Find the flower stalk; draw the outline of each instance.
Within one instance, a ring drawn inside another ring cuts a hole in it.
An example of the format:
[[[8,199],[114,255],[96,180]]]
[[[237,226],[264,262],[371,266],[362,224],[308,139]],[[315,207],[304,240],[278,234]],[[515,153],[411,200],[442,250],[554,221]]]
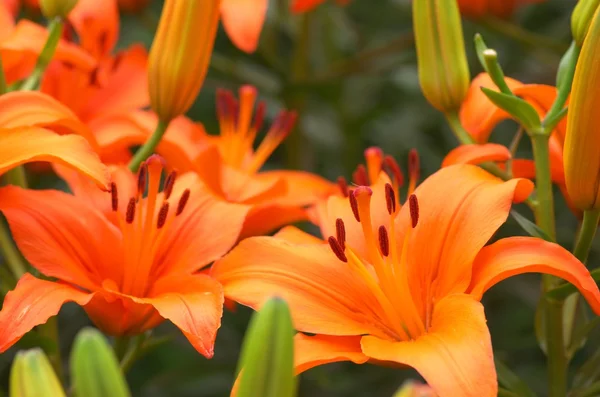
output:
[[[137,171],[141,163],[147,159],[153,153],[160,142],[169,125],[169,121],[166,122],[160,119],[154,131],[151,136],[142,147],[139,148],[132,159],[129,164],[129,169],[133,171],[133,172]]]
[[[23,83],[20,88],[20,90],[25,91],[38,90],[42,77],[54,55],[56,49],[62,34],[64,23],[62,18],[56,17],[50,23],[48,29],[49,32],[48,37],[43,49],[38,58],[34,69],[31,75]]]

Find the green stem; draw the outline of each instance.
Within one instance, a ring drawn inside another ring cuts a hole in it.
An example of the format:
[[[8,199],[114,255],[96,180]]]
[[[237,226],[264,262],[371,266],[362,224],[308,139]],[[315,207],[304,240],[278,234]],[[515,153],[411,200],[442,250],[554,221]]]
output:
[[[49,318],[47,322],[38,326],[37,331],[40,335],[54,342],[53,348],[46,349],[46,353],[50,362],[57,375],[59,379],[63,379],[62,363],[60,349],[59,337],[58,320],[58,316],[54,316]]]
[[[10,270],[16,279],[18,279],[27,272],[27,264],[19,251],[18,251],[13,242],[7,225],[5,221],[2,221],[0,227],[0,248],[7,265]]]
[[[7,182],[12,185],[18,186],[22,188],[28,188],[28,184],[27,177],[24,166],[20,165],[9,170],[6,174]]]
[[[587,259],[594,238],[598,227],[598,223],[600,220],[600,210],[588,210],[584,212],[582,224],[579,232],[577,238],[573,253],[581,262],[585,263]]]
[[[53,57],[60,39],[62,35],[63,25],[62,19],[57,17],[52,20],[49,25],[48,30],[49,31],[48,38],[37,60],[34,70],[27,80],[26,79],[20,87],[20,90],[26,91],[38,89],[44,73]]]
[[[3,67],[2,58],[0,55],[0,95],[2,95],[6,93],[8,88],[7,87],[6,79]]]
[[[130,170],[135,172],[139,168],[140,164],[144,161],[153,153],[160,142],[169,125],[170,121],[166,121],[159,120],[159,121],[153,133],[149,139],[145,142],[143,146],[138,149],[134,156],[129,165]]]
[[[141,354],[145,343],[147,339],[147,334],[146,333],[138,335],[135,339],[133,346],[127,350],[122,359],[120,363],[121,368],[123,373],[126,374],[130,369]]]
[[[572,284],[567,282],[563,282],[555,288],[547,293],[547,297],[550,299],[562,301],[569,297],[572,294],[578,292],[578,289]],[[600,268],[595,269],[590,271],[590,274],[593,280],[600,283]]]
[[[127,351],[128,351],[131,339],[132,338],[124,336],[122,337],[116,337],[115,340],[114,347],[114,351],[116,356],[119,361],[122,361],[126,355]]]

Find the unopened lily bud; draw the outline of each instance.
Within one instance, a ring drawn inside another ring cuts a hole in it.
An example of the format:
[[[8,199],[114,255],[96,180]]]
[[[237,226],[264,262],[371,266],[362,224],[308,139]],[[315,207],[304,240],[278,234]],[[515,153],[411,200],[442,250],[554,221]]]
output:
[[[600,106],[600,92],[597,88],[600,84],[600,69],[598,65],[600,61],[600,19],[597,12],[591,23],[578,60],[573,81],[568,114],[567,129],[564,151],[564,166],[566,186],[570,197],[575,207],[581,210],[600,209],[600,186],[598,182],[600,178],[600,126],[593,116]]]
[[[456,0],[420,0],[413,2],[413,21],[417,51],[419,76],[420,85],[424,95],[435,108],[443,112],[457,111],[466,96],[469,87],[470,77],[465,51],[461,20]]]
[[[600,0],[579,0],[574,9],[571,19],[571,28],[573,37],[575,42],[578,47],[582,47],[584,40],[589,28],[592,19],[600,3]]]
[[[41,349],[37,348],[26,351],[22,351],[17,354],[12,366],[10,376],[10,397],[66,397],[60,382],[55,374],[49,361],[44,353]]]
[[[77,4],[78,0],[39,0],[39,4],[43,15],[48,19],[52,19],[56,17],[66,18],[69,13]]]
[[[163,122],[167,122],[187,111],[195,100],[204,81],[214,44],[219,18],[220,0],[165,0],[157,32],[149,56],[149,91],[152,108]]]

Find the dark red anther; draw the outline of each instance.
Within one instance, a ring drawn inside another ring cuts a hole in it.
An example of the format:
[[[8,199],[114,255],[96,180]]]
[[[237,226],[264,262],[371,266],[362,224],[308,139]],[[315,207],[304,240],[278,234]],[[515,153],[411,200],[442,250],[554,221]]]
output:
[[[134,220],[135,216],[136,202],[136,198],[133,197],[129,199],[127,207],[125,219],[127,223],[131,224]]]
[[[285,120],[283,126],[282,124],[282,128],[286,135],[289,134],[294,127],[296,123],[298,116],[297,112],[295,111],[288,111],[286,116],[284,120]]]
[[[90,72],[89,77],[89,85],[92,86],[97,87],[101,87],[99,76],[99,68],[97,67]]]
[[[368,186],[369,184],[367,171],[364,165],[360,164],[356,169],[353,174],[352,176],[353,180],[354,183],[361,186]]]
[[[172,193],[177,173],[176,171],[172,171],[167,177],[165,181],[164,188],[163,192],[164,192],[165,199],[169,199]]]
[[[118,194],[117,187],[116,183],[112,182],[111,181],[110,187],[111,199],[111,203],[112,211],[117,211],[118,209]]]
[[[408,160],[408,165],[410,178],[416,182],[417,182],[420,176],[420,159],[418,153],[415,149],[411,149],[409,153]]]
[[[417,197],[414,193],[409,196],[409,204],[410,214],[412,222],[412,227],[414,228],[417,226],[419,218],[419,206]]]
[[[358,223],[359,221],[360,223],[360,215],[358,209],[358,203],[353,190],[349,195],[349,200],[352,211],[354,216]]]
[[[169,209],[169,204],[168,202],[164,202],[161,207],[158,214],[157,223],[157,229],[160,229],[164,226],[166,222]]]
[[[336,238],[342,249],[345,249],[346,236],[346,232],[344,223],[342,219],[338,218],[337,220],[336,218]]]
[[[176,211],[176,216],[179,216],[183,211],[189,199],[190,195],[190,189],[186,189],[182,194],[178,203],[178,205]]]
[[[148,177],[148,170],[146,162],[145,162],[141,164],[141,165],[138,172],[138,193],[139,195],[143,195],[145,191]]]
[[[228,116],[228,111],[229,111],[228,107],[225,93],[226,91],[222,89],[218,88],[216,91],[216,104],[217,114],[220,118],[224,118]]]
[[[378,230],[379,244],[382,255],[386,257],[389,256],[390,248],[389,237],[386,229],[384,226],[380,226]]]
[[[109,45],[111,45],[108,40],[108,31],[104,30],[97,37],[97,42],[99,46],[102,50],[102,52],[108,51],[109,49]],[[89,17],[86,16],[84,19],[84,26],[88,26],[93,25],[93,19],[91,16]]]
[[[384,159],[384,167],[389,176],[395,181],[398,187],[402,186],[404,182],[404,176],[399,165],[393,157],[388,155]]]
[[[388,183],[386,183],[385,188],[385,195],[387,208],[388,212],[390,215],[395,213],[396,211],[396,197],[395,192],[392,186]]]
[[[335,237],[331,236],[328,238],[328,242],[332,251],[336,255],[339,260],[346,263],[348,260],[344,252],[344,250],[339,243]]]
[[[264,118],[266,110],[266,106],[264,102],[260,101],[257,105],[256,110],[254,116],[253,124],[253,128],[255,131],[259,131],[262,127],[264,122]]]
[[[349,193],[348,186],[346,179],[344,177],[340,176],[339,178],[338,176],[337,183],[338,185],[341,193],[344,197],[348,197]]]

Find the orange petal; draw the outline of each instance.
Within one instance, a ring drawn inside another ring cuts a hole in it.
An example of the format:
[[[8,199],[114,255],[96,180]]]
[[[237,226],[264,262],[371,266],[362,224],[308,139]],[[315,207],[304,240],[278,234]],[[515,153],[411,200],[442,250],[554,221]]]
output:
[[[22,276],[14,290],[7,293],[0,314],[0,352],[4,352],[20,339],[24,335],[36,326],[44,323],[51,317],[57,314],[64,303],[72,301],[80,305],[85,305],[93,295],[67,285],[38,279],[27,273]]]
[[[0,175],[10,169],[22,164],[35,161],[46,161],[65,165],[93,179],[97,185],[107,190],[110,179],[107,169],[100,161],[97,155],[91,148],[85,139],[76,135],[59,135],[43,128],[30,127],[15,129],[0,129]]]
[[[172,196],[176,201],[185,189],[189,188],[191,192],[190,197],[184,211],[176,218],[158,252],[157,257],[162,258],[165,265],[160,274],[179,273],[187,274],[195,272],[222,256],[230,250],[239,238],[249,207],[217,200],[200,182],[195,174],[191,173],[178,177],[173,190]]]
[[[462,145],[452,150],[443,160],[442,167],[445,167],[456,164],[470,164],[477,165],[488,161],[499,162],[505,162],[511,158],[511,152],[503,145],[492,143],[488,143],[486,144],[482,144]]]
[[[490,336],[486,324],[483,306],[469,295],[455,294],[444,298],[435,305],[431,326],[428,333],[412,341],[398,342],[383,340],[373,336],[364,336],[361,341],[363,353],[368,356],[377,360],[401,363],[415,368],[440,397],[462,396],[466,397],[497,396],[497,382]]]
[[[268,0],[223,0],[221,4],[221,16],[224,28],[233,43],[240,49],[248,53],[254,52],[257,47],[260,35],[266,16]]]
[[[104,278],[111,273],[111,266],[119,266],[120,262],[114,260],[122,252],[121,235],[105,218],[101,213],[75,197],[63,192],[52,190],[28,190],[8,185],[0,190],[0,209],[7,219],[16,243],[29,262],[44,275],[57,278],[90,290],[98,289]]]
[[[300,331],[322,334],[339,335],[381,334],[382,330],[373,324],[384,316],[380,305],[364,279],[350,270],[348,265],[337,259],[328,246],[321,245],[294,244],[284,240],[270,237],[253,237],[243,241],[226,256],[213,265],[211,273],[223,286],[227,297],[258,310],[265,301],[274,296],[282,297],[290,306],[295,327]]]
[[[0,2],[0,41],[4,40],[4,39],[10,35],[14,28],[14,16],[18,11],[18,4],[16,1],[13,5],[9,5],[4,2]]]
[[[425,303],[421,292],[434,285],[431,293],[434,301],[452,293],[463,293],[468,286],[471,278],[473,259],[507,218],[512,203],[524,200],[531,192],[533,188],[532,182],[524,179],[515,179],[505,182],[491,175],[478,167],[470,165],[455,165],[440,170],[425,180],[415,191],[419,204],[419,215],[418,224],[412,233],[408,255],[408,261],[419,265],[409,267],[409,283],[416,305],[425,314]],[[400,210],[398,231],[406,230],[410,223],[409,206],[405,206]],[[399,251],[402,247],[403,237],[400,232]]]
[[[224,300],[222,287],[217,281],[206,275],[199,274],[197,275],[171,276],[160,280],[154,285],[149,298],[132,298],[135,302],[148,303],[155,307],[161,316],[170,321],[180,329],[196,350],[208,358],[212,358],[214,351],[214,343],[217,331],[220,326]]]
[[[296,206],[313,204],[320,200],[326,199],[329,196],[339,191],[338,185],[331,182],[318,175],[307,172],[300,171],[281,170],[277,171],[265,171],[258,174],[262,178],[266,178],[281,179],[286,182],[287,186],[285,197],[278,198],[277,203],[283,205],[294,205]]]
[[[361,336],[337,336],[319,335],[309,336],[301,333],[297,333],[294,338],[294,362],[296,375],[312,368],[324,364],[345,361],[351,361],[357,364],[363,364],[369,359],[361,350]]]
[[[287,186],[285,181],[276,175],[249,174],[224,164],[220,166],[221,174],[220,178],[221,184],[221,189],[228,201],[250,204],[275,204],[278,199],[285,197]],[[208,172],[214,172],[214,169]]]
[[[108,54],[114,47],[118,39],[119,21],[118,9],[116,0],[105,0],[101,1],[93,0],[79,0],[74,9],[70,12],[68,18],[79,38],[81,47],[98,59]]]
[[[301,244],[325,244],[324,241],[293,226],[286,226],[273,236],[275,237],[286,240],[292,243]]]
[[[258,205],[252,206],[248,214],[240,237],[243,238],[253,236],[268,234],[280,227],[289,224],[303,221],[308,219],[308,213],[301,207],[273,205],[265,204],[267,205]]]
[[[297,13],[301,13],[309,11],[313,9],[325,1],[323,0],[294,0],[291,6],[291,8],[292,12]]]
[[[544,273],[553,275],[564,279],[577,287],[596,313],[600,313],[600,291],[584,265],[570,253],[559,245],[536,238],[528,237],[513,237],[503,239],[482,249],[476,258],[473,267],[473,275],[469,291],[476,299],[480,299],[484,292],[500,281],[515,275],[525,273]]]

